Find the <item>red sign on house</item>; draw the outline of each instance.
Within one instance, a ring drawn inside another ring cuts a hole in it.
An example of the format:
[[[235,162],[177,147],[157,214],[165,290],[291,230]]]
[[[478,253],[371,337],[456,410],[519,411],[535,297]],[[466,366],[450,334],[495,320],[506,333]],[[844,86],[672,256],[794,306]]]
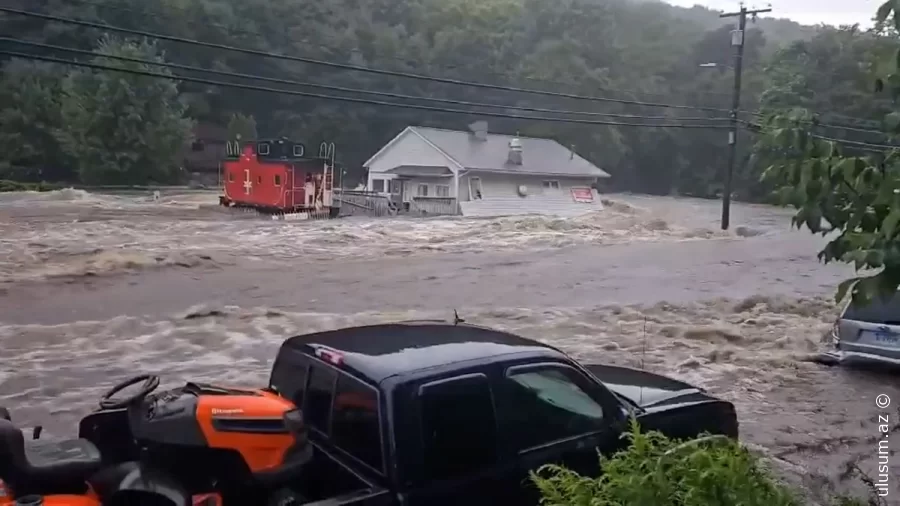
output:
[[[591,188],[587,187],[574,187],[570,189],[574,202],[589,203],[593,203],[593,194]]]

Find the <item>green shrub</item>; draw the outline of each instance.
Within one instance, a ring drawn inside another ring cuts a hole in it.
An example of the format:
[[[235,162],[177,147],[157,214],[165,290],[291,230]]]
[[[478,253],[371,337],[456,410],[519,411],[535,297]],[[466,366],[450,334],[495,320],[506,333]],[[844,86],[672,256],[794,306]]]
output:
[[[0,179],[0,193],[5,192],[33,191],[42,192],[57,190],[63,188],[59,185],[45,182],[37,182],[33,183],[29,182],[22,182]]]
[[[743,506],[793,506],[802,504],[798,495],[776,480],[760,463],[758,458],[737,442],[721,436],[708,436],[692,441],[685,442],[669,439],[657,432],[641,432],[636,422],[632,421],[631,431],[623,436],[630,440],[630,446],[610,457],[600,457],[603,473],[599,478],[581,476],[571,470],[551,465],[543,467],[531,476],[543,496],[542,504],[549,506]]]

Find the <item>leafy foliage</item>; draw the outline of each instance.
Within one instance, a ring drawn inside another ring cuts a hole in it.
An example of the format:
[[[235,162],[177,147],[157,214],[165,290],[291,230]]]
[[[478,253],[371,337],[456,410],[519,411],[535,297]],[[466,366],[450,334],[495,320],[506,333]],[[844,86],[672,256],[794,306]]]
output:
[[[192,121],[184,117],[186,111],[174,82],[133,75],[66,68],[58,65],[12,60],[5,66],[0,81],[0,116],[0,177],[33,182],[45,180],[105,184],[167,183],[177,181],[179,157],[192,129]],[[121,41],[103,37],[99,43],[94,62],[123,68],[157,70],[144,65],[106,59],[103,54],[162,61],[155,46],[147,42]]]
[[[546,465],[530,475],[541,494],[541,504],[549,506],[799,506],[804,503],[799,493],[775,478],[760,458],[734,440],[721,436],[702,436],[696,440],[681,441],[668,438],[656,431],[643,432],[634,418],[629,431],[622,435],[628,441],[628,446],[611,457],[599,456],[603,473],[600,477],[588,477],[556,465]],[[831,499],[831,506],[886,506],[886,502],[873,487],[865,499],[840,495]]]
[[[90,184],[110,183],[115,184],[154,182],[159,183],[177,181],[179,156],[192,128],[192,122],[183,117],[186,107],[178,101],[178,91],[174,82],[142,76],[85,70],[72,70],[63,82],[62,120],[68,126],[61,131],[62,143],[76,161],[80,181]],[[148,42],[122,42],[106,38],[101,41],[97,52],[101,55],[121,56],[158,61],[156,48]],[[113,63],[116,67],[150,71],[149,65],[127,63],[98,56],[93,60],[101,64]]]
[[[753,506],[793,506],[802,504],[794,493],[771,477],[755,456],[736,442],[724,437],[708,437],[686,442],[669,439],[657,432],[642,432],[636,421],[632,421],[631,431],[624,435],[628,440],[630,446],[611,457],[600,457],[603,474],[598,478],[581,476],[573,471],[554,465],[545,466],[531,476],[541,493],[543,504],[549,506],[589,505],[594,506],[652,505],[665,506],[727,506],[732,505]]]
[[[727,69],[700,69],[697,62],[730,62],[730,25],[706,8],[682,9],[664,3],[623,0],[421,0],[397,1],[305,0],[214,0],[142,2],[135,0],[10,0],[21,8],[212,42],[380,68],[491,83],[632,100],[728,107],[732,79]],[[260,137],[288,136],[313,147],[323,140],[336,142],[339,161],[360,177],[360,164],[403,128],[411,124],[461,129],[480,116],[418,111],[329,101],[184,83],[177,88],[188,117],[224,131],[234,114],[255,118]],[[555,137],[613,174],[618,188],[666,194],[716,195],[727,154],[725,133],[721,131],[573,125],[491,118],[489,130]],[[338,86],[489,103],[619,114],[665,116],[675,121],[684,116],[719,116],[723,114],[609,103],[593,103],[350,72],[175,43],[159,43],[168,60],[187,65]],[[744,106],[756,107],[763,61],[779,43],[809,36],[814,29],[784,20],[761,19],[749,33],[745,69]],[[0,31],[11,37],[93,50],[101,31],[0,14]],[[1,100],[0,115],[7,109],[27,119],[38,115],[14,101]],[[103,169],[103,177],[145,177],[134,170],[113,172]],[[32,146],[42,147],[45,141],[23,129]],[[26,157],[15,164],[30,167],[46,163]],[[53,66],[59,84],[70,68]],[[142,159],[142,155],[121,152],[123,159]],[[3,75],[16,70],[8,62]]]
[[[59,77],[60,70],[52,65],[15,60],[6,65],[5,70],[0,77],[0,104],[10,104],[0,110],[0,176],[23,181],[38,181],[42,179],[69,180],[73,177],[69,167],[69,162],[58,139],[62,123],[61,110],[61,81]]]
[[[231,116],[227,126],[227,140],[237,139],[252,140],[258,139],[256,120],[252,117],[238,113]]]
[[[893,296],[900,285],[900,160],[895,149],[881,148],[889,137],[900,133],[900,113],[892,112],[894,100],[900,97],[900,46],[897,42],[896,28],[900,27],[900,17],[893,15],[894,31],[884,26],[894,11],[894,1],[888,1],[878,11],[879,31],[860,35],[855,28],[827,31],[807,44],[796,44],[781,55],[783,60],[801,60],[808,70],[806,74],[790,75],[791,65],[772,66],[773,80],[777,82],[764,97],[764,104],[773,111],[762,124],[764,134],[755,147],[760,159],[772,164],[761,175],[761,181],[775,188],[777,200],[796,209],[793,225],[831,238],[818,257],[823,262],[839,261],[853,263],[858,275],[841,283],[835,296],[840,301],[849,293],[856,303],[865,304],[874,297],[887,298]],[[883,124],[886,134],[873,142],[871,137],[853,140],[853,126],[823,136],[819,116],[809,112],[813,108],[821,110],[829,103],[844,104],[842,112],[872,117],[884,115]],[[875,90],[886,92],[889,98],[872,92],[873,75],[881,72],[888,74],[875,80]],[[784,111],[788,103],[801,107]]]

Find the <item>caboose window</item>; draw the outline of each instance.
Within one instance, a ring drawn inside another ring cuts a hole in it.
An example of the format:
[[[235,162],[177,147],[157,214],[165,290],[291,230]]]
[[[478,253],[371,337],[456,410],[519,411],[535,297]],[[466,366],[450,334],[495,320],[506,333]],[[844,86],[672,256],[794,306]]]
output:
[[[257,147],[257,151],[259,155],[268,155],[270,152],[270,148],[268,143],[259,143]]]
[[[274,175],[274,182],[275,186],[280,186],[281,184],[281,178],[279,174],[275,174],[277,175]]]
[[[234,173],[230,171],[228,173],[228,180],[229,182],[233,182],[234,180]]]

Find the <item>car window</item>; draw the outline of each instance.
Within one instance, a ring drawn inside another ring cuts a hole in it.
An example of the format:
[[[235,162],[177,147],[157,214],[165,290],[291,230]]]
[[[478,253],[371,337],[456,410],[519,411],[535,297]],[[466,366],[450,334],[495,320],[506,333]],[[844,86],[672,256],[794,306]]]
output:
[[[303,407],[308,371],[310,363],[308,359],[302,354],[289,350],[280,352],[273,366],[270,380],[269,387],[283,397],[290,400],[298,407]]]
[[[310,368],[308,385],[306,393],[306,402],[303,410],[305,418],[311,426],[326,434],[330,434],[330,421],[332,408],[333,394],[337,377],[337,372],[329,368],[314,363]]]
[[[867,304],[862,304],[851,302],[847,307],[842,317],[847,319],[879,324],[900,325],[900,296],[894,296],[889,300],[885,301],[876,296]]]
[[[332,429],[331,438],[334,445],[377,470],[383,470],[377,391],[346,374],[340,374],[337,383],[331,425]]]
[[[420,392],[421,426],[424,452],[423,472],[425,479],[446,479],[474,473],[494,464],[497,459],[497,427],[492,393],[487,377],[483,375],[472,375],[423,386]]]
[[[557,366],[547,366],[542,368],[511,369],[504,380],[500,409],[503,422],[503,434],[510,439],[516,450],[524,450],[556,441],[598,431],[604,427],[604,409],[587,391],[588,380],[574,369]]]

